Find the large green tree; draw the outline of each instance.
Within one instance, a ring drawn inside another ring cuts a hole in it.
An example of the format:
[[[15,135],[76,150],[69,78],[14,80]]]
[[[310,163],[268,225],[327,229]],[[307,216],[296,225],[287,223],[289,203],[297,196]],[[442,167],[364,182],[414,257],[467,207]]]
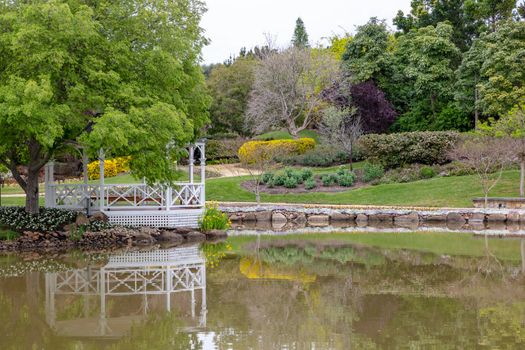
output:
[[[213,68],[207,81],[208,88],[213,100],[210,110],[211,127],[210,133],[233,131],[241,135],[246,135],[250,133],[250,128],[245,125],[244,118],[250,93],[251,92],[254,76],[254,69],[257,62],[251,55],[244,57],[239,57],[229,66],[223,65],[219,65]]]
[[[405,15],[403,11],[399,11],[393,22],[401,32],[407,33],[414,29],[422,28],[430,25],[435,26],[441,22],[447,22],[453,27],[453,34],[452,41],[463,51],[468,50],[473,39],[488,30],[495,31],[498,24],[499,23],[513,17],[513,11],[516,10],[516,0],[412,0],[410,13]]]
[[[132,155],[131,168],[134,173],[151,181],[172,181],[174,176],[171,170],[171,160],[177,155],[176,148],[193,139],[207,119],[208,97],[205,92],[204,79],[198,64],[202,47],[205,43],[199,23],[205,8],[200,0],[177,0],[168,2],[161,0],[125,1],[93,0],[3,1],[0,6],[0,162],[8,167],[26,193],[26,210],[31,213],[38,213],[38,176],[44,164],[72,143],[90,148],[93,154],[102,146],[108,155]],[[28,169],[26,175],[20,171],[21,167]]]
[[[470,48],[470,49],[462,54],[462,61],[456,72],[456,76],[455,99],[458,104],[465,112],[474,117],[474,126],[476,130],[479,125],[480,115],[481,113],[479,103],[479,89],[478,85],[482,79],[481,74],[481,69],[484,59],[484,49],[485,41],[482,39],[475,39]]]
[[[499,26],[495,32],[489,34],[483,39],[485,43],[483,53],[483,64],[481,68],[481,77],[483,78],[478,85],[480,92],[480,104],[486,114],[496,116],[505,114],[515,106],[525,103],[525,22],[508,21],[503,25]]]
[[[403,129],[442,129],[459,128],[461,122],[449,120],[456,112],[451,104],[453,98],[455,75],[454,73],[460,58],[460,52],[451,40],[453,33],[453,29],[451,25],[444,23],[439,23],[436,27],[430,26],[413,31],[400,37],[393,57],[393,77],[390,87],[391,94],[405,94],[397,98],[406,100],[406,110],[399,120]],[[396,83],[401,86],[395,91]]]
[[[346,69],[349,73],[350,78],[353,82],[358,83],[373,79],[379,81],[384,74],[389,61],[389,33],[385,22],[373,17],[366,24],[358,27],[355,35],[352,40],[348,43],[346,50],[342,57],[343,62]]]

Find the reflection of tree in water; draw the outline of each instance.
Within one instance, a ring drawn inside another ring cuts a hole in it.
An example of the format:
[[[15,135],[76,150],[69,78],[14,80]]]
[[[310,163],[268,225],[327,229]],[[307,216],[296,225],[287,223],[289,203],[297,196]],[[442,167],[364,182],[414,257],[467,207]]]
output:
[[[266,267],[259,278],[247,278],[240,269],[236,274],[215,272],[209,277],[211,298],[220,302],[211,303],[209,322],[215,326],[216,319],[224,326],[228,325],[229,332],[218,332],[218,344],[235,344],[240,348],[259,343],[263,349],[294,344],[298,347],[311,347],[314,342],[317,348],[383,347],[392,348],[409,346],[417,348],[428,346],[459,348],[476,348],[483,330],[478,325],[478,310],[485,305],[492,305],[499,300],[524,300],[525,294],[521,287],[522,277],[509,278],[515,266],[502,262],[503,270],[489,269],[480,274],[479,267],[487,258],[450,257],[412,251],[375,249],[325,244],[309,246],[303,242],[297,244],[259,243],[259,250],[243,252],[253,259],[260,259],[259,266]],[[232,272],[240,261],[231,259],[223,262],[223,270]],[[306,274],[318,276],[308,284],[300,277]],[[502,272],[509,277],[504,285],[501,279]]]

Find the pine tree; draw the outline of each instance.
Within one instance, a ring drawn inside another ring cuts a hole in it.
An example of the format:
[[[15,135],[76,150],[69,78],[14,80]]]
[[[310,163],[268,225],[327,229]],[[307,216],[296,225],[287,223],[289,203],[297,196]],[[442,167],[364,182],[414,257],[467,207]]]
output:
[[[293,36],[292,41],[293,46],[299,48],[304,48],[309,47],[309,43],[308,36],[303,20],[299,17],[296,22],[296,25]]]

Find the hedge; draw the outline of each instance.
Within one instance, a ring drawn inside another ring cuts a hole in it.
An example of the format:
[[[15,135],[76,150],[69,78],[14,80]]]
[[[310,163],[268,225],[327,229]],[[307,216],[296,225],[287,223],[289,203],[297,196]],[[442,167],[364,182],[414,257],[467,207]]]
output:
[[[392,168],[415,163],[431,165],[436,164],[442,164],[449,161],[447,154],[457,143],[460,138],[460,134],[456,132],[430,131],[423,132],[410,132],[391,134],[372,134],[366,135],[360,138],[359,143],[362,151],[365,158],[372,162],[380,163],[387,168]]]
[[[239,149],[247,140],[240,138],[234,139],[224,139],[216,140],[218,139],[210,140],[206,141],[206,159],[212,161],[216,160],[231,159],[237,159],[238,155],[237,153]]]
[[[241,162],[249,163],[253,163],[257,160],[254,158],[256,154],[265,154],[269,156],[272,155],[273,157],[287,155],[296,155],[303,154],[309,150],[314,149],[316,144],[314,139],[310,138],[301,138],[296,140],[282,140],[260,141],[250,141],[243,144],[238,151],[238,156]]]

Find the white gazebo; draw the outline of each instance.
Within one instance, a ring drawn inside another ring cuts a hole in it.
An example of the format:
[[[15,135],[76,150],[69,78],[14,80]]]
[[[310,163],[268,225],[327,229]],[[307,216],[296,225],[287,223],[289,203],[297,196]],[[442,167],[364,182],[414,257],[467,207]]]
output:
[[[201,330],[206,327],[207,308],[206,303],[206,272],[205,259],[197,246],[142,252],[132,252],[111,256],[108,262],[102,266],[90,266],[83,269],[77,269],[59,272],[45,273],[45,311],[47,324],[55,331],[58,336],[80,338],[118,338],[126,335],[134,324],[139,324],[147,319],[150,312],[174,312],[184,323],[184,330],[190,331]],[[63,312],[69,307],[74,304],[83,306],[80,313]]]
[[[205,141],[201,140],[187,147],[189,158],[188,172],[189,182],[176,182],[172,186],[160,185],[150,185],[145,183],[125,184],[106,184],[104,176],[104,164],[105,158],[103,149],[99,152],[100,168],[100,180],[98,184],[89,184],[87,170],[88,159],[85,150],[83,154],[83,183],[75,184],[54,183],[54,162],[49,162],[45,168],[45,206],[49,208],[59,208],[86,211],[87,215],[96,212],[103,212],[108,218],[111,223],[130,226],[144,226],[169,228],[180,227],[196,227],[204,209],[205,201]],[[194,176],[195,158],[196,153],[199,157],[200,177],[197,181]]]

